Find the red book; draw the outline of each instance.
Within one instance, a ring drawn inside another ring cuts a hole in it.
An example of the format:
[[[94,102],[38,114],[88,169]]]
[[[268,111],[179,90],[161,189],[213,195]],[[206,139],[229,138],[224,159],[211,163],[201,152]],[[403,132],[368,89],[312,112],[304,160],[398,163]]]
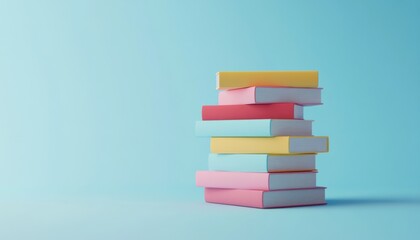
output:
[[[292,103],[277,103],[275,104],[264,104],[242,105],[220,105],[202,106],[202,120],[229,120],[252,119],[303,119],[303,106]]]

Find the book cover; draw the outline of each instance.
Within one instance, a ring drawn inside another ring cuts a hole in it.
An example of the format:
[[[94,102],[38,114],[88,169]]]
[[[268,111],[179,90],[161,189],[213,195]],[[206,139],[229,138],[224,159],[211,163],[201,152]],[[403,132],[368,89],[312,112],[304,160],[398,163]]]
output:
[[[303,119],[303,107],[299,105],[291,103],[277,103],[275,104],[244,105],[208,105],[202,107],[202,120],[230,120],[253,119]]]
[[[316,187],[312,188],[302,189],[278,190],[274,191],[252,190],[205,188],[205,201],[211,203],[223,204],[240,206],[258,208],[271,208],[294,207],[301,206],[322,205],[326,204],[325,197],[325,187]]]
[[[218,104],[221,105],[249,104],[257,104],[278,103],[287,102],[294,103],[305,106],[318,105],[322,104],[321,99],[321,88],[293,88],[271,87],[248,87],[250,88],[232,89],[233,90],[220,91],[218,97]]]
[[[220,90],[228,89],[241,88],[255,86],[266,86],[270,87],[274,86],[285,87],[299,87],[318,88],[318,71],[258,71],[256,72],[217,72],[217,84],[216,88]]]
[[[265,190],[293,189],[298,188],[308,188],[316,186],[316,172],[298,172],[276,173],[265,173],[243,172],[206,171],[196,171],[196,185],[201,187],[216,188],[248,189]]]
[[[312,171],[316,170],[315,161],[316,154],[281,155],[257,154],[209,154],[208,163],[210,171],[226,171],[249,172],[281,172],[304,171]]]
[[[283,119],[279,120],[262,119],[260,120],[224,120],[202,121],[197,121],[196,124],[195,131],[197,136],[204,136],[208,137],[215,136],[232,136],[255,137],[285,136],[312,136],[312,121],[308,120],[287,120]]]
[[[320,136],[279,136],[275,137],[212,137],[210,141],[210,148],[212,153],[231,153],[252,154],[256,153],[269,154],[290,154],[315,153],[328,152],[328,137]]]

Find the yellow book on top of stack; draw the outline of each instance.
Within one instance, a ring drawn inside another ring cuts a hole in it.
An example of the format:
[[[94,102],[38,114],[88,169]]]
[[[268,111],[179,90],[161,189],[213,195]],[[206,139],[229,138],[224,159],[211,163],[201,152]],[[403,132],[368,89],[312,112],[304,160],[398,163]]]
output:
[[[318,88],[318,71],[259,71],[255,72],[217,72],[217,89],[222,90],[255,86],[282,87]]]
[[[328,137],[308,136],[280,136],[276,137],[226,137],[228,138],[220,137],[211,137],[210,147],[212,153],[231,154],[294,154],[315,153],[328,152],[329,148],[329,141]]]

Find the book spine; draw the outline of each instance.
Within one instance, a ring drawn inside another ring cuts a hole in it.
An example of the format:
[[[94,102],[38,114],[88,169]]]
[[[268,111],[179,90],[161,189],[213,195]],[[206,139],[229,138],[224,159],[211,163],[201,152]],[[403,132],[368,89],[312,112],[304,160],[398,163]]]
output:
[[[279,136],[277,137],[212,137],[210,141],[210,149],[212,153],[235,154],[298,154],[315,153],[328,152],[328,137],[318,136]]]
[[[212,137],[210,141],[210,149],[212,153],[237,154],[290,154],[289,141],[289,137],[286,136],[284,137],[255,138],[231,137]]]
[[[200,121],[196,122],[196,135],[201,136],[205,136],[209,137],[214,136],[221,136],[219,137],[228,136],[241,136],[245,137],[254,136],[271,136],[271,120],[216,120],[212,121]]]
[[[272,191],[251,190],[235,189],[227,189],[205,188],[205,198],[206,202],[212,203],[232,205],[259,208],[272,208],[295,207],[301,206],[322,205],[326,205],[325,196],[325,187],[314,187],[312,188],[308,188]],[[276,203],[271,203],[265,199],[265,194],[273,194],[271,193],[287,196],[287,199],[283,199]]]
[[[210,154],[208,159],[209,163],[209,170],[216,171],[227,171],[248,172],[268,172],[267,157],[269,157],[265,154]]]
[[[255,86],[263,86],[272,87],[276,86],[283,87],[299,87],[318,88],[318,71],[276,71],[274,72],[219,72],[217,75],[217,84],[216,88],[221,90],[226,89],[241,88]]]
[[[295,104],[291,103],[278,103],[276,104],[247,105],[221,105],[203,106],[202,111],[202,120],[229,120],[252,119],[295,119]]]
[[[205,201],[211,203],[225,204],[249,207],[259,208],[263,208],[263,191],[253,190],[236,190],[232,189],[231,191],[226,191],[221,189],[209,188],[205,188]]]
[[[251,87],[249,88],[236,89],[234,90],[220,91],[218,95],[218,104],[221,105],[227,105],[248,104],[255,104],[256,102],[256,89],[255,87]]]
[[[213,188],[229,188],[246,189],[269,190],[269,174],[265,173],[251,173],[233,172],[211,171],[198,171],[196,174],[196,184],[197,186]]]
[[[247,88],[234,89],[223,91],[219,91],[218,98],[218,105],[257,104],[284,103],[294,103],[305,106],[317,105],[322,104],[321,99],[321,89],[317,88],[302,88],[280,87],[251,87]]]

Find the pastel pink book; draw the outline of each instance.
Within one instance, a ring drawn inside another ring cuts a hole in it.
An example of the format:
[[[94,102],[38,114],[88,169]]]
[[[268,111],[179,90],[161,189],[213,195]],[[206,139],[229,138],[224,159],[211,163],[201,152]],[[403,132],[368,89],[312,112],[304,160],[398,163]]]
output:
[[[284,103],[295,103],[301,105],[317,105],[322,104],[321,99],[321,88],[298,88],[276,87],[247,87],[249,88],[244,88],[228,90],[219,92],[219,105],[227,105],[250,104]]]
[[[252,119],[303,119],[303,107],[299,105],[292,103],[276,103],[272,104],[238,105],[207,105],[202,107],[202,120],[229,120]]]
[[[316,171],[308,172],[289,172],[275,173],[253,172],[236,172],[214,171],[197,171],[196,176],[196,185],[201,187],[212,188],[237,189],[271,190],[306,188],[312,188],[316,186]]]
[[[205,202],[223,204],[259,208],[271,208],[294,207],[300,206],[321,205],[326,204],[325,197],[325,187],[315,187],[313,188],[300,189],[280,190],[273,191],[253,190],[227,189],[205,188]]]

